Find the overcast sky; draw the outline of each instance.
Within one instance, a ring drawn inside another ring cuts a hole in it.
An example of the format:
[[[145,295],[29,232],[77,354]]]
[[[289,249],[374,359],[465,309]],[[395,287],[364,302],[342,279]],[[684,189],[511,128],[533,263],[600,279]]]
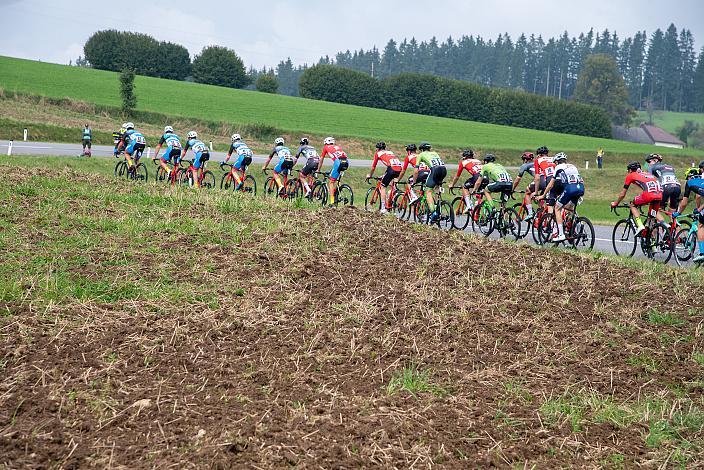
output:
[[[288,56],[297,64],[316,62],[321,55],[333,55],[340,50],[378,47],[382,50],[389,38],[400,39],[414,36],[419,40],[474,34],[489,39],[507,31],[514,39],[522,32],[540,34],[545,38],[559,35],[566,29],[572,36],[590,28],[616,30],[621,38],[632,35],[639,30],[646,30],[649,34],[659,27],[664,29],[672,22],[693,32],[698,50],[704,43],[704,0],[637,1],[633,0],[465,0],[361,0],[342,2],[331,0],[265,1],[188,0],[151,0],[134,2],[46,0],[0,0],[3,25],[0,31],[0,54],[65,64],[83,54],[83,45],[93,31],[112,28],[146,33],[158,39],[182,44],[195,56],[205,45],[216,44],[232,48],[241,56],[248,67],[274,66]]]

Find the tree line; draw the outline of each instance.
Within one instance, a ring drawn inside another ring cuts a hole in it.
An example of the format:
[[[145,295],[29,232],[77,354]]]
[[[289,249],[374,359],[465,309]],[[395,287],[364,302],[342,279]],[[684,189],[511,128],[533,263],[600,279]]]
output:
[[[606,111],[600,108],[566,100],[540,96],[515,90],[487,87],[474,83],[434,76],[429,74],[403,73],[380,79],[374,78],[365,73],[331,65],[322,64],[307,68],[301,77],[299,87],[301,97],[429,115],[575,134],[611,138],[610,118]]]
[[[390,39],[382,51],[376,49],[338,52],[333,58],[324,56],[317,63],[341,66],[381,78],[408,72],[423,73],[472,82],[492,87],[511,88],[559,98],[572,98],[575,92],[578,78],[587,57],[594,54],[606,54],[614,58],[625,81],[629,103],[639,109],[653,108],[662,110],[704,112],[704,47],[697,56],[691,31],[687,29],[678,30],[672,23],[665,31],[658,29],[649,36],[643,31],[621,40],[616,32],[606,30],[596,33],[592,30],[574,37],[565,32],[560,37],[545,39],[541,36],[521,34],[515,41],[507,34],[501,34],[494,40],[486,40],[479,36],[463,36],[459,39],[447,38],[442,44],[434,37],[428,41],[419,42],[414,38],[400,42]]]

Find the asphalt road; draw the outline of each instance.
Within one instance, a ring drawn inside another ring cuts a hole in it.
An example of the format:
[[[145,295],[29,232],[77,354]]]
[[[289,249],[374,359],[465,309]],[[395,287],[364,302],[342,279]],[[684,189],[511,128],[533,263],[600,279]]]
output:
[[[12,154],[23,155],[78,156],[82,151],[81,144],[75,144],[40,142],[25,142],[19,141],[12,144]],[[608,254],[614,254],[611,238],[613,227],[609,226],[595,225],[595,249]],[[92,155],[100,157],[113,157],[113,146],[95,145],[92,148]],[[370,167],[371,160],[350,159],[350,167]],[[218,162],[223,161],[226,155],[224,152],[211,152],[211,159]],[[0,155],[7,155],[8,142],[3,140],[0,144]],[[264,163],[267,155],[255,155],[253,160],[257,163]],[[640,251],[636,249],[636,257],[644,257]],[[449,169],[456,169],[456,165],[448,164]],[[150,149],[150,158],[154,150]],[[531,239],[530,234],[525,239]]]

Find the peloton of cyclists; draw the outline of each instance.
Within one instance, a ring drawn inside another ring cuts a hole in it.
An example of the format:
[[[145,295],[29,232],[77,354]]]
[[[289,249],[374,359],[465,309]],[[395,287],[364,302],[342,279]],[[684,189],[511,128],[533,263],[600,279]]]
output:
[[[482,162],[476,158],[472,149],[467,149],[463,151],[461,159],[458,164],[458,169],[450,185],[453,188],[463,171],[467,171],[469,177],[464,183],[462,187],[462,192],[465,204],[464,213],[466,214],[470,212],[473,206],[471,202],[470,190],[473,189],[477,181],[480,177],[483,166]]]

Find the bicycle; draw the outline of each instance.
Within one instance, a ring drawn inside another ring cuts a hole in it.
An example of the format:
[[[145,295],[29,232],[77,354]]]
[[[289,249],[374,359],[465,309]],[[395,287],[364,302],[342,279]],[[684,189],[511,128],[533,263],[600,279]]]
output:
[[[198,174],[199,170],[194,167],[192,160],[185,159],[181,159],[182,162],[188,163],[188,167],[179,172],[181,184],[186,184],[193,188],[195,183],[195,179],[194,175]],[[198,176],[198,180],[200,187],[208,189],[214,189],[216,185],[216,180],[214,174],[210,171],[206,169],[207,161],[203,161],[202,166],[203,172]]]
[[[463,194],[460,191],[460,195],[454,198],[451,203],[453,214],[453,226],[455,229],[464,231],[468,227],[469,223],[472,218],[472,213],[478,202],[472,202],[472,198],[477,199],[477,201],[481,201],[481,193],[474,194],[470,196],[470,206],[469,211],[466,211],[467,205]],[[461,190],[464,186],[453,186],[449,188],[452,195],[456,195],[455,189]]]
[[[629,212],[628,217],[618,221],[614,227],[612,234],[612,244],[615,254],[630,257],[634,256],[636,250],[639,245],[644,256],[649,259],[659,262],[667,262],[672,254],[672,245],[665,240],[667,231],[666,227],[656,219],[656,211],[648,209],[648,214],[644,225],[644,229],[638,230],[637,225],[628,205],[619,205],[610,209],[618,216],[618,209],[627,209]]]
[[[220,169],[224,172],[220,181],[220,189],[227,190],[232,190],[236,192],[242,192],[253,195],[256,195],[257,191],[257,184],[255,179],[250,175],[246,175],[246,166],[240,171],[245,175],[243,179],[239,171],[231,164],[220,162]],[[238,176],[240,181],[238,184]]]
[[[539,232],[540,244],[552,243],[556,246],[562,244],[578,250],[581,249],[588,251],[593,249],[595,241],[595,230],[591,221],[586,217],[578,215],[576,210],[570,211],[563,209],[563,228],[566,240],[559,242],[555,242],[551,240],[552,235],[557,233],[557,222],[554,213],[544,211],[539,219],[538,226],[542,228]]]
[[[174,168],[167,172],[160,164],[158,159],[152,159],[152,161],[157,167],[156,171],[155,178],[157,182],[169,181],[173,187],[177,183],[181,183],[182,178],[181,173],[186,171],[186,168],[181,165],[182,160],[180,160],[178,164],[174,164]]]
[[[275,177],[269,174],[274,171],[268,168],[263,170],[264,174],[268,175],[264,184],[264,195],[266,196],[278,198],[286,200],[294,198],[296,195],[295,184],[295,180],[287,178],[289,171],[284,172],[280,188]]]
[[[375,186],[369,188],[366,194],[365,201],[365,210],[370,211],[374,210],[379,211],[381,208],[382,201],[381,194],[381,183],[383,179],[382,177],[374,177],[366,179],[367,184],[372,184],[371,181],[376,180],[377,182]],[[386,209],[390,211],[394,209],[394,201],[397,190],[396,189],[396,184],[393,180],[387,189],[386,201],[384,201]],[[387,203],[391,202],[391,204]]]
[[[515,203],[512,207],[516,212],[523,223],[521,225],[521,232],[520,239],[527,237],[528,233],[531,232],[535,243],[539,243],[536,239],[537,235],[537,231],[533,229],[537,227],[537,220],[545,209],[545,201],[543,200],[539,201],[538,208],[528,217],[528,199],[525,195],[526,191],[522,190],[520,191],[514,191],[514,194],[523,194],[524,196],[520,202]],[[514,199],[516,198],[512,195]]]
[[[487,237],[496,230],[500,238],[504,238],[510,233],[517,241],[520,237],[521,231],[521,221],[516,211],[512,208],[506,206],[509,196],[507,193],[501,193],[498,209],[487,200],[483,198],[478,202],[472,212],[472,219],[473,229],[478,228],[483,235]]]
[[[678,224],[681,228],[678,229],[674,239],[673,247],[673,254],[677,265],[681,266],[692,259],[698,242],[697,238],[697,234],[699,222],[692,213],[688,215],[681,215],[676,219],[692,219],[691,223],[684,221]]]
[[[409,220],[413,211],[414,213],[415,204],[419,199],[417,196],[411,203],[411,196],[412,186],[407,182],[399,182],[401,181],[395,183],[396,189],[393,200],[393,206],[397,216],[401,220]],[[402,192],[399,187],[406,187]]]
[[[124,152],[121,152],[114,157],[118,159],[121,154],[123,158],[118,161],[115,167],[114,172],[115,177],[121,178],[124,177],[129,180],[144,182],[148,182],[148,172],[147,168],[143,163],[139,161],[140,155],[135,159],[135,165],[129,166],[125,157],[124,159]]]
[[[442,187],[442,183],[436,186],[437,190],[434,197],[435,201],[433,211],[431,212],[425,192],[425,183],[421,182],[413,185],[412,187],[418,187],[421,194],[418,200],[412,204],[414,219],[419,223],[431,225],[436,225],[440,229],[444,229],[448,230],[454,227],[454,216],[451,204],[443,199],[444,188]],[[432,218],[432,213],[437,215],[435,219]]]
[[[335,200],[331,203],[336,206],[341,203],[344,206],[354,206],[354,194],[352,189],[350,185],[340,183],[345,173],[344,171],[340,172],[338,179],[335,182],[336,189],[335,194]],[[325,179],[329,179],[330,172],[321,172]],[[326,203],[329,196],[328,191],[326,186]]]

